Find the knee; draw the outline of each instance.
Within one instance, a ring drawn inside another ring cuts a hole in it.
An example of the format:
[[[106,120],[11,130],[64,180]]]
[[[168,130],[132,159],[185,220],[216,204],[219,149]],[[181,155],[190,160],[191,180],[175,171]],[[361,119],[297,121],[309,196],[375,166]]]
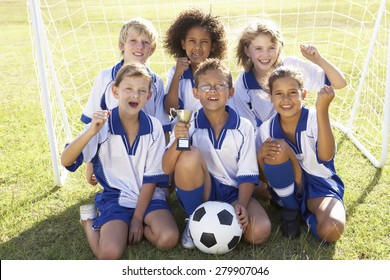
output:
[[[278,154],[274,154],[273,156],[274,158],[273,159],[267,158],[264,159],[264,163],[271,165],[275,165],[284,163],[285,162],[289,159],[289,149],[291,149],[286,142],[282,140],[277,139],[273,141],[277,142],[280,146],[280,150]]]
[[[201,153],[199,149],[192,147],[190,151],[183,151],[179,157],[176,163],[174,171],[174,179],[177,186],[185,190],[191,190],[203,184],[205,179],[205,167],[203,166],[204,160]]]
[[[345,223],[336,219],[332,219],[330,218],[322,223],[317,225],[317,232],[319,237],[324,240],[328,242],[335,242],[340,239],[340,238],[344,231],[345,225]]]
[[[266,242],[268,240],[271,233],[271,223],[269,219],[264,219],[261,221],[259,221],[252,223],[249,224],[244,234],[244,240],[249,243],[254,244],[262,244]]]
[[[194,169],[199,163],[202,155],[201,154],[200,150],[195,147],[191,147],[191,150],[187,151],[182,151],[177,161],[175,169],[175,172],[180,171],[190,171]],[[180,170],[177,169],[180,168]]]
[[[108,247],[101,248],[96,257],[101,260],[116,260],[121,258],[123,254],[124,250],[124,248],[120,248],[116,246],[106,246]]]
[[[156,244],[156,248],[160,250],[165,251],[169,250],[173,248],[177,245],[179,238],[179,233],[178,229],[167,229],[162,233],[161,233],[157,240]]]

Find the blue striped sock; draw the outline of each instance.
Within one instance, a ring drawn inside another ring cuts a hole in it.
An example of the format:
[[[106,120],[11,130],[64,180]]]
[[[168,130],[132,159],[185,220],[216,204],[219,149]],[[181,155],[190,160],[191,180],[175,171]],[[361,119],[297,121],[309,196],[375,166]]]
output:
[[[274,165],[264,164],[264,171],[268,181],[275,194],[279,199],[282,204],[282,206],[288,209],[299,209],[300,204],[296,196],[297,190],[294,179],[294,173],[292,165],[289,159],[285,163]]]
[[[203,203],[203,199],[204,185],[202,185],[190,191],[189,191],[181,189],[180,187],[176,186],[176,194],[178,198],[180,203],[184,209],[188,217],[192,214],[199,205]]]

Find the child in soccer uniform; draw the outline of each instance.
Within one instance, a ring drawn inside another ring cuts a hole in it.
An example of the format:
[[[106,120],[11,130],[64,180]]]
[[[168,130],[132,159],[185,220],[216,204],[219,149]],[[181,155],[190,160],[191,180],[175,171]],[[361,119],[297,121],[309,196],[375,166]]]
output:
[[[240,116],[246,118],[251,121],[256,133],[258,127],[276,113],[276,112],[269,98],[267,83],[268,77],[273,70],[280,65],[293,66],[300,69],[305,78],[304,85],[306,90],[315,92],[319,91],[324,84],[333,86],[333,88],[339,89],[345,87],[346,83],[344,76],[337,68],[320,55],[316,47],[311,45],[301,45],[300,50],[303,56],[310,61],[305,61],[295,57],[288,57],[282,58],[281,54],[284,44],[282,35],[279,29],[273,22],[266,20],[260,20],[251,24],[245,28],[239,40],[236,50],[236,57],[239,65],[241,65],[245,70],[239,75],[234,84],[235,94],[231,100],[229,100],[228,105],[237,111]],[[262,182],[256,190],[256,193],[265,200],[269,199],[266,182]],[[257,151],[260,143],[256,143]]]
[[[268,77],[275,68],[281,65],[293,66],[299,69],[303,74],[305,78],[304,84],[307,91],[319,91],[324,84],[329,85],[336,89],[340,89],[346,86],[346,82],[342,73],[333,65],[320,55],[316,47],[312,45],[301,45],[300,50],[303,56],[310,61],[305,61],[295,57],[286,57],[282,58],[281,54],[284,44],[281,32],[273,22],[265,20],[261,20],[253,23],[246,27],[239,40],[236,50],[236,57],[239,65],[241,65],[245,70],[239,75],[234,84],[236,94],[227,104],[237,111],[240,116],[249,119],[256,130],[263,122],[267,120],[276,113],[269,99],[268,92],[267,81]]]
[[[193,114],[193,119],[190,124],[177,123],[167,149],[163,157],[163,168],[166,174],[174,173],[174,177],[176,185],[176,194],[186,213],[189,218],[196,208],[205,201],[212,200],[223,201],[232,204],[235,208],[239,222],[243,228],[243,238],[248,242],[255,244],[263,243],[268,239],[271,229],[269,218],[259,203],[252,196],[254,186],[260,180],[255,148],[255,137],[252,126],[248,120],[239,117],[234,110],[225,105],[227,100],[233,96],[232,78],[227,68],[217,59],[206,59],[199,67],[195,73],[195,86],[193,90],[194,97],[201,101],[202,108]],[[190,137],[192,144],[191,150],[182,151],[176,149],[177,139]],[[181,239],[183,247],[188,248],[194,247],[187,224]]]
[[[181,12],[166,32],[166,37],[164,41],[164,47],[168,53],[177,59],[176,65],[171,67],[167,74],[167,80],[166,93],[164,101],[164,108],[169,115],[171,108],[177,109],[179,108],[183,109],[198,110],[201,106],[200,102],[193,96],[192,91],[194,84],[193,74],[201,63],[207,58],[215,58],[224,59],[227,49],[224,26],[219,18],[196,8],[190,8]]]
[[[112,94],[112,89],[117,73],[123,65],[132,62],[137,62],[146,64],[150,56],[154,53],[158,36],[157,32],[151,22],[142,18],[133,18],[123,25],[120,32],[118,46],[123,59],[114,66],[104,70],[99,73],[95,81],[88,100],[81,117],[81,121],[87,124],[91,122],[93,113],[99,110],[110,110],[118,105],[118,100]],[[169,116],[165,111],[163,106],[164,90],[163,80],[148,67],[146,67],[152,79],[152,96],[148,102],[144,106],[143,111],[148,114],[156,117],[162,123],[167,141],[169,140],[169,131],[171,131],[171,125]],[[87,181],[93,185],[98,184],[92,172],[92,166],[88,164],[86,175]],[[165,183],[160,186],[168,187],[168,183]]]
[[[294,238],[299,236],[299,212],[317,238],[333,243],[339,239],[344,230],[345,222],[345,211],[343,202],[344,186],[334,167],[335,141],[330,124],[328,111],[329,106],[335,95],[332,87],[325,85],[318,93],[316,103],[316,109],[308,109],[302,105],[306,94],[303,84],[303,75],[295,69],[283,66],[276,69],[269,77],[270,99],[278,113],[262,124],[259,130],[259,136],[262,144],[258,154],[258,159],[260,167],[264,172],[271,188],[273,199],[283,208],[281,230],[284,235]]]
[[[90,219],[82,217],[81,221],[90,246],[97,258],[102,259],[117,259],[121,257],[128,243],[133,244],[139,242],[144,235],[157,249],[166,250],[174,247],[177,243],[179,235],[176,223],[166,200],[163,190],[155,187],[157,183],[166,181],[167,177],[162,170],[161,162],[165,146],[164,133],[160,122],[154,117],[149,115],[141,110],[152,96],[151,87],[152,80],[145,65],[139,64],[129,64],[121,67],[112,88],[112,95],[118,99],[118,106],[110,110],[101,110],[94,113],[91,121],[85,128],[84,132],[64,149],[61,158],[61,162],[69,171],[75,171],[84,162],[93,164],[93,171],[97,180],[103,187],[103,191],[95,196],[95,203],[99,213],[95,219],[96,213],[91,212]]]

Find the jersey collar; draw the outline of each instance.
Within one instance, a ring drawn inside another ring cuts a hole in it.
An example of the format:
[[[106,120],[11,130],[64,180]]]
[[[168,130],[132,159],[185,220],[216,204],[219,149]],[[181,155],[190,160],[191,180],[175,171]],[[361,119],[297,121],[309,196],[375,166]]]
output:
[[[115,107],[115,108],[111,110],[111,114],[108,120],[109,126],[109,128],[112,134],[117,135],[126,135],[126,132],[123,127],[120,120],[118,107]],[[138,134],[139,136],[149,134],[151,133],[153,128],[151,120],[148,115],[141,110],[139,113],[139,123],[140,121]]]
[[[244,72],[243,77],[243,81],[244,87],[248,90],[255,89],[259,90],[258,89],[264,90],[263,89],[259,84],[256,79],[254,75],[253,70],[246,72]]]
[[[309,110],[307,108],[303,107],[302,108],[301,113],[296,130],[296,134],[299,134],[307,129],[307,123]],[[274,119],[274,122],[272,130],[272,136],[273,138],[282,139],[286,139],[286,138],[281,127],[279,118],[280,116],[281,115],[277,114]]]
[[[225,111],[229,113],[228,119],[225,125],[224,124],[224,129],[236,129],[238,128],[240,123],[240,119],[238,115],[233,109],[226,105],[225,110]],[[204,112],[203,108],[202,108],[200,109],[199,109],[195,117],[195,128],[207,129],[211,128],[211,126]]]
[[[122,66],[123,66],[124,62],[124,60],[121,60],[120,62],[115,65],[112,69],[111,76],[112,80],[114,81],[117,75],[117,74]]]
[[[181,79],[186,79],[190,80],[193,88],[194,88],[195,84],[194,81],[193,74],[190,67],[187,67],[189,68],[185,71],[183,73],[181,77]]]
[[[124,60],[123,59],[112,68],[111,77],[113,81],[115,80],[117,75],[119,71],[123,65],[124,64]],[[155,83],[156,81],[156,75],[147,65],[146,67],[148,72],[152,78],[153,82],[151,83]]]

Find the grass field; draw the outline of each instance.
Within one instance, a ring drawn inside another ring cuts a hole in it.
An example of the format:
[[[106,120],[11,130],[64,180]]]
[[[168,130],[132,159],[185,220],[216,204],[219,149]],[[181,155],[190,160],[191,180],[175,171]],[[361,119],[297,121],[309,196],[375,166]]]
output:
[[[0,92],[4,108],[0,116],[0,259],[45,259],[94,259],[82,229],[79,223],[79,205],[91,202],[99,187],[90,187],[85,181],[83,167],[76,173],[70,175],[64,187],[55,186],[52,173],[50,155],[32,54],[26,2],[16,1],[1,1],[0,6],[1,19],[0,56],[1,73],[0,78]],[[390,260],[390,168],[389,163],[382,169],[376,169],[371,164],[344,135],[335,131],[338,150],[336,158],[336,168],[345,184],[345,201],[347,216],[347,226],[343,237],[335,244],[326,245],[318,241],[302,226],[303,233],[298,240],[288,240],[282,237],[277,225],[278,212],[264,203],[273,223],[271,239],[265,245],[253,246],[242,243],[233,251],[225,255],[217,256],[204,254],[196,250],[186,251],[179,246],[168,252],[156,251],[146,240],[135,246],[129,246],[122,259],[158,259],[171,260],[206,259],[217,260],[221,259],[312,260]],[[183,227],[184,217],[173,194],[171,199],[180,229]]]

